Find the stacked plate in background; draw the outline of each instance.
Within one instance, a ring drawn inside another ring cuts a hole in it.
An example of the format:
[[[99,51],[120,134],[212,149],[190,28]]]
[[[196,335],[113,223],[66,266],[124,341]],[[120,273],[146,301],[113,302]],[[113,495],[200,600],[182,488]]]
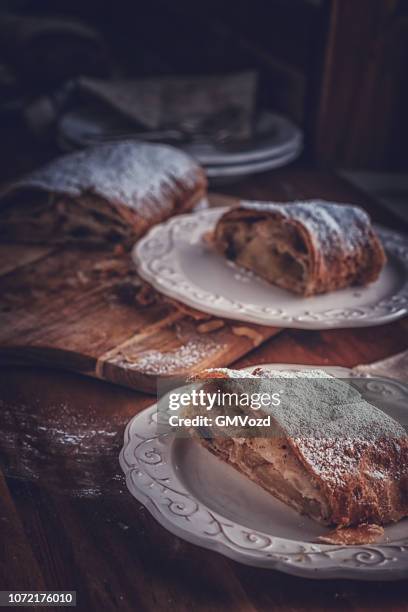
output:
[[[298,157],[302,151],[303,143],[302,131],[293,124],[290,120],[282,116],[265,111],[259,114],[255,122],[253,137],[247,141],[215,144],[211,143],[200,142],[184,145],[183,149],[194,157],[205,167],[208,177],[212,180],[237,179],[244,176],[284,166]]]
[[[194,138],[185,139],[181,133],[176,130],[163,130],[155,132],[136,132],[123,123],[120,119],[85,108],[81,110],[73,111],[63,116],[58,127],[58,142],[64,151],[103,143],[120,139],[134,138],[151,142],[166,142],[183,150],[191,155],[205,168],[211,183],[216,183],[237,180],[242,177],[287,165],[299,156],[303,147],[303,133],[290,119],[268,111],[260,112],[255,119],[253,136],[246,141],[213,140],[197,134]]]

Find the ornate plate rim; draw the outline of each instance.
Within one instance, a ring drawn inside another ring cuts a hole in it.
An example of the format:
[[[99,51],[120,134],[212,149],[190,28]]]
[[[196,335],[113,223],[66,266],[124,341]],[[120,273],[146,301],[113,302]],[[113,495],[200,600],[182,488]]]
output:
[[[408,540],[377,545],[341,546],[317,544],[278,537],[240,525],[215,512],[189,493],[173,468],[171,460],[173,435],[166,433],[143,436],[138,429],[138,422],[148,418],[148,428],[153,426],[156,403],[133,417],[127,426],[124,435],[124,444],[119,457],[120,465],[125,475],[129,492],[144,505],[159,523],[170,532],[189,542],[220,553],[234,560],[251,566],[267,568],[298,576],[317,579],[396,580],[408,577]],[[318,366],[327,371],[345,376],[356,375],[351,369],[334,366]],[[198,514],[198,522],[207,519],[207,530],[197,534],[193,516]],[[262,367],[282,367],[295,369],[309,367],[296,364],[262,364]],[[377,376],[387,384],[402,386],[405,394],[408,390],[404,382]],[[157,477],[149,471],[149,467],[162,475]],[[135,454],[142,447],[142,454]],[[258,367],[254,365],[244,370]],[[166,503],[158,503],[164,499]],[[237,535],[241,542],[237,542]]]
[[[406,271],[406,279],[399,291],[384,298],[374,305],[357,307],[333,308],[315,313],[305,310],[299,315],[289,315],[283,310],[270,307],[261,307],[236,300],[228,299],[197,287],[182,273],[175,252],[173,237],[174,232],[184,225],[192,235],[194,231],[204,232],[207,225],[214,222],[229,207],[220,207],[176,216],[154,227],[140,240],[136,243],[132,251],[132,257],[140,275],[160,292],[195,308],[216,316],[263,325],[303,329],[323,329],[370,326],[383,324],[400,318],[408,313],[408,240],[404,235],[387,228],[376,226],[386,251],[399,261]]]

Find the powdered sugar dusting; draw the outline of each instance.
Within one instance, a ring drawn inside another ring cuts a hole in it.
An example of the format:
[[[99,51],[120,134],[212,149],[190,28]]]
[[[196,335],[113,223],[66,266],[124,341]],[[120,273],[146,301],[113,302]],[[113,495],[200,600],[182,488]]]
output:
[[[276,421],[288,435],[294,438],[301,436],[316,438],[334,439],[339,438],[370,440],[386,436],[391,437],[406,437],[405,431],[402,426],[381,410],[363,399],[359,391],[347,382],[334,377],[321,369],[303,370],[275,370],[258,368],[251,374],[241,371],[224,369],[229,378],[255,376],[260,377],[259,392],[270,390],[272,379],[276,379],[276,390],[281,391],[281,404],[268,408]]]
[[[148,350],[133,357],[123,352],[114,357],[114,363],[120,362],[128,369],[134,369],[144,374],[156,376],[169,376],[187,372],[217,352],[222,350],[223,346],[209,340],[197,338],[186,342],[179,347],[170,351],[164,352],[157,350]]]
[[[192,190],[197,189],[197,182],[204,181],[201,169],[189,156],[178,150],[169,146],[127,141],[117,142],[87,149],[59,158],[13,185],[7,193],[22,188],[32,188],[70,195],[76,197],[86,192],[90,192],[100,196],[113,203],[124,205],[133,210],[147,221],[154,219],[161,214],[164,207],[168,202],[166,195],[170,192],[180,193],[181,189]]]
[[[241,207],[245,209],[270,213],[276,213],[289,219],[302,222],[310,234],[316,246],[326,252],[330,249],[342,250],[345,256],[352,253],[366,240],[367,230],[370,226],[370,220],[366,212],[357,206],[329,202],[322,200],[311,200],[309,201],[297,201],[293,203],[242,202]]]
[[[219,368],[208,368],[203,371],[199,373],[201,378],[205,379],[207,375],[210,380],[213,376],[216,378],[220,377],[241,379],[246,378],[258,378],[258,376],[252,374],[247,371],[237,370],[226,368],[221,367]]]
[[[354,495],[355,488],[367,487],[371,495],[375,494],[379,504],[386,495],[389,482],[395,482],[407,472],[408,445],[407,434],[401,425],[381,410],[364,400],[358,390],[345,381],[332,377],[322,370],[286,371],[257,368],[251,374],[224,369],[223,374],[229,378],[259,376],[261,380],[257,391],[271,393],[270,385],[276,380],[276,386],[272,390],[281,392],[281,404],[263,409],[271,415],[275,423],[308,468],[322,483],[332,491],[334,507],[338,513],[334,522],[347,522],[360,501]]]

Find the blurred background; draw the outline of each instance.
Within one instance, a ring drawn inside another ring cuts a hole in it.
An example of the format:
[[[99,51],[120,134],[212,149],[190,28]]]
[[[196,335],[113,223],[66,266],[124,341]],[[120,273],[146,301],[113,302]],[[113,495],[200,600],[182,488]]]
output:
[[[94,0],[15,0],[2,3],[0,23],[0,117],[2,168],[0,179],[4,182],[60,153],[98,142],[126,136],[171,143],[191,151],[207,168],[210,177],[230,180],[290,163],[310,167],[335,168],[363,188],[370,190],[397,210],[404,209],[408,190],[407,172],[408,106],[408,3],[399,0],[249,0],[192,2],[185,0],[164,0],[105,2]]]

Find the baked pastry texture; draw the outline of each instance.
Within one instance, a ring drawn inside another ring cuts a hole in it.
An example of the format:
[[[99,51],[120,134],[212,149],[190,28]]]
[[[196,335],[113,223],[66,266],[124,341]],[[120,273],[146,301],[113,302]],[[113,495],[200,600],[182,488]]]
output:
[[[96,244],[108,241],[116,242],[137,239],[153,225],[166,219],[172,215],[188,211],[205,195],[207,183],[204,172],[189,156],[178,150],[168,146],[128,141],[123,141],[91,148],[62,157],[13,184],[3,193],[0,202],[0,240],[4,241],[61,243],[66,242],[82,242]]]
[[[264,279],[281,287],[305,296],[324,293],[352,285],[367,285],[377,279],[386,260],[383,248],[371,225],[369,216],[359,207],[316,200],[286,204],[280,204],[260,202],[243,202],[239,207],[231,208],[218,221],[212,239],[215,249],[228,259],[245,268],[254,272]]]
[[[222,432],[219,428],[194,428],[191,433],[203,446],[294,509],[325,525],[336,527],[341,533],[329,534],[325,541],[349,543],[368,541],[379,531],[366,525],[382,525],[399,520],[408,514],[408,439],[404,428],[382,411],[364,400],[358,390],[320,370],[297,372],[287,372],[256,369],[251,374],[227,369],[205,370],[194,378],[205,387],[230,392],[245,388],[242,377],[275,378],[275,388],[283,388],[286,399],[281,405],[263,409],[264,414],[272,414],[272,430],[266,434],[231,434],[231,429]],[[234,378],[239,379],[237,388]]]

